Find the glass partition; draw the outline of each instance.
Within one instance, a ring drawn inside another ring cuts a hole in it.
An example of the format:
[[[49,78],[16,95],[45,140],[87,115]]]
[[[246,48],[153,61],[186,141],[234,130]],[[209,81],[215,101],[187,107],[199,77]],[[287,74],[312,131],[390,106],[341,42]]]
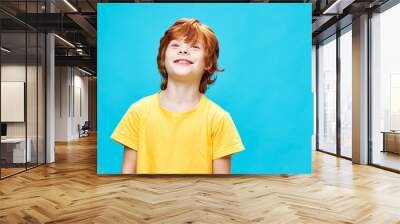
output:
[[[26,77],[27,73],[26,58],[26,32],[3,33],[1,35],[1,88],[1,107],[0,105],[1,115],[2,134],[1,141],[1,176],[5,177],[26,170],[26,162],[30,162],[31,151],[27,150],[26,133]]]
[[[0,11],[0,37],[1,55],[0,59],[1,103],[0,107],[1,129],[0,160],[0,178],[4,178],[41,164],[45,163],[45,60],[46,56],[45,49],[45,35],[35,28],[17,18],[26,15],[26,13],[43,13],[45,8],[43,8],[45,1],[0,1],[0,8],[13,11],[13,13],[4,13],[4,11]]]

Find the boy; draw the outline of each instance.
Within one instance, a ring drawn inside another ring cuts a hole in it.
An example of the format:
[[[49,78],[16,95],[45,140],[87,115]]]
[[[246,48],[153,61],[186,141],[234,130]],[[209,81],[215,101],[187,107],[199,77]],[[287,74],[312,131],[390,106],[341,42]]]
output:
[[[229,114],[204,95],[209,84],[216,82],[212,77],[215,71],[224,71],[216,66],[219,53],[219,45],[214,32],[207,26],[194,19],[187,19],[183,18],[176,21],[165,33],[161,39],[157,58],[158,68],[162,78],[160,92],[143,98],[131,105],[110,137],[124,146],[124,157],[122,167],[122,174],[142,173],[151,174],[230,174],[230,156],[234,153],[244,150],[239,134]]]

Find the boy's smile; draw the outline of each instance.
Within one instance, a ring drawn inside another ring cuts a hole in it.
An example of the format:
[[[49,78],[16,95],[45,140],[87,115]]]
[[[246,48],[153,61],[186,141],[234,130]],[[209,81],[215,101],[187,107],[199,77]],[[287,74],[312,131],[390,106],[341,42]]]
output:
[[[178,40],[172,40],[169,44],[166,50],[165,57],[165,67],[169,76],[181,79],[183,78],[189,80],[200,80],[205,71],[204,48],[202,43],[195,43],[193,44],[187,43],[182,39]]]
[[[178,64],[187,65],[193,64],[194,63],[190,60],[186,59],[176,59],[178,60],[174,60],[174,63]]]

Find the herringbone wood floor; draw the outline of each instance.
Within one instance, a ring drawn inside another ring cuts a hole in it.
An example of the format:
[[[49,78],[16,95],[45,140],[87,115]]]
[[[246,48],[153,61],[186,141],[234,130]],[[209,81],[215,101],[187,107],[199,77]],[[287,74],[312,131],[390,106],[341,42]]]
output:
[[[174,223],[374,223],[400,223],[400,175],[368,166],[353,165],[352,162],[314,151],[313,160],[313,175],[243,175],[226,177],[202,176],[100,176],[96,175],[96,137],[89,137],[79,141],[56,145],[56,163],[39,167],[21,174],[0,181],[0,223]]]

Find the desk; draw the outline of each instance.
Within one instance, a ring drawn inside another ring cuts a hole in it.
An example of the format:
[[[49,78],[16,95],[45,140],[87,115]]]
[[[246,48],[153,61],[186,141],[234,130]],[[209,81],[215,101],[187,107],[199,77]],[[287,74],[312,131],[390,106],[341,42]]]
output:
[[[30,138],[26,138],[28,143],[25,152],[25,138],[7,138],[5,139],[1,139],[2,150],[1,155],[4,159],[5,158],[6,162],[13,163],[20,163],[31,162],[31,148],[32,142]],[[24,160],[27,158],[27,161]],[[11,150],[10,146],[12,146]],[[11,156],[12,153],[12,158]]]
[[[400,154],[400,131],[395,131],[397,132],[391,131],[387,131],[383,132],[380,133],[383,133],[383,148],[382,152],[390,152],[398,154]]]

